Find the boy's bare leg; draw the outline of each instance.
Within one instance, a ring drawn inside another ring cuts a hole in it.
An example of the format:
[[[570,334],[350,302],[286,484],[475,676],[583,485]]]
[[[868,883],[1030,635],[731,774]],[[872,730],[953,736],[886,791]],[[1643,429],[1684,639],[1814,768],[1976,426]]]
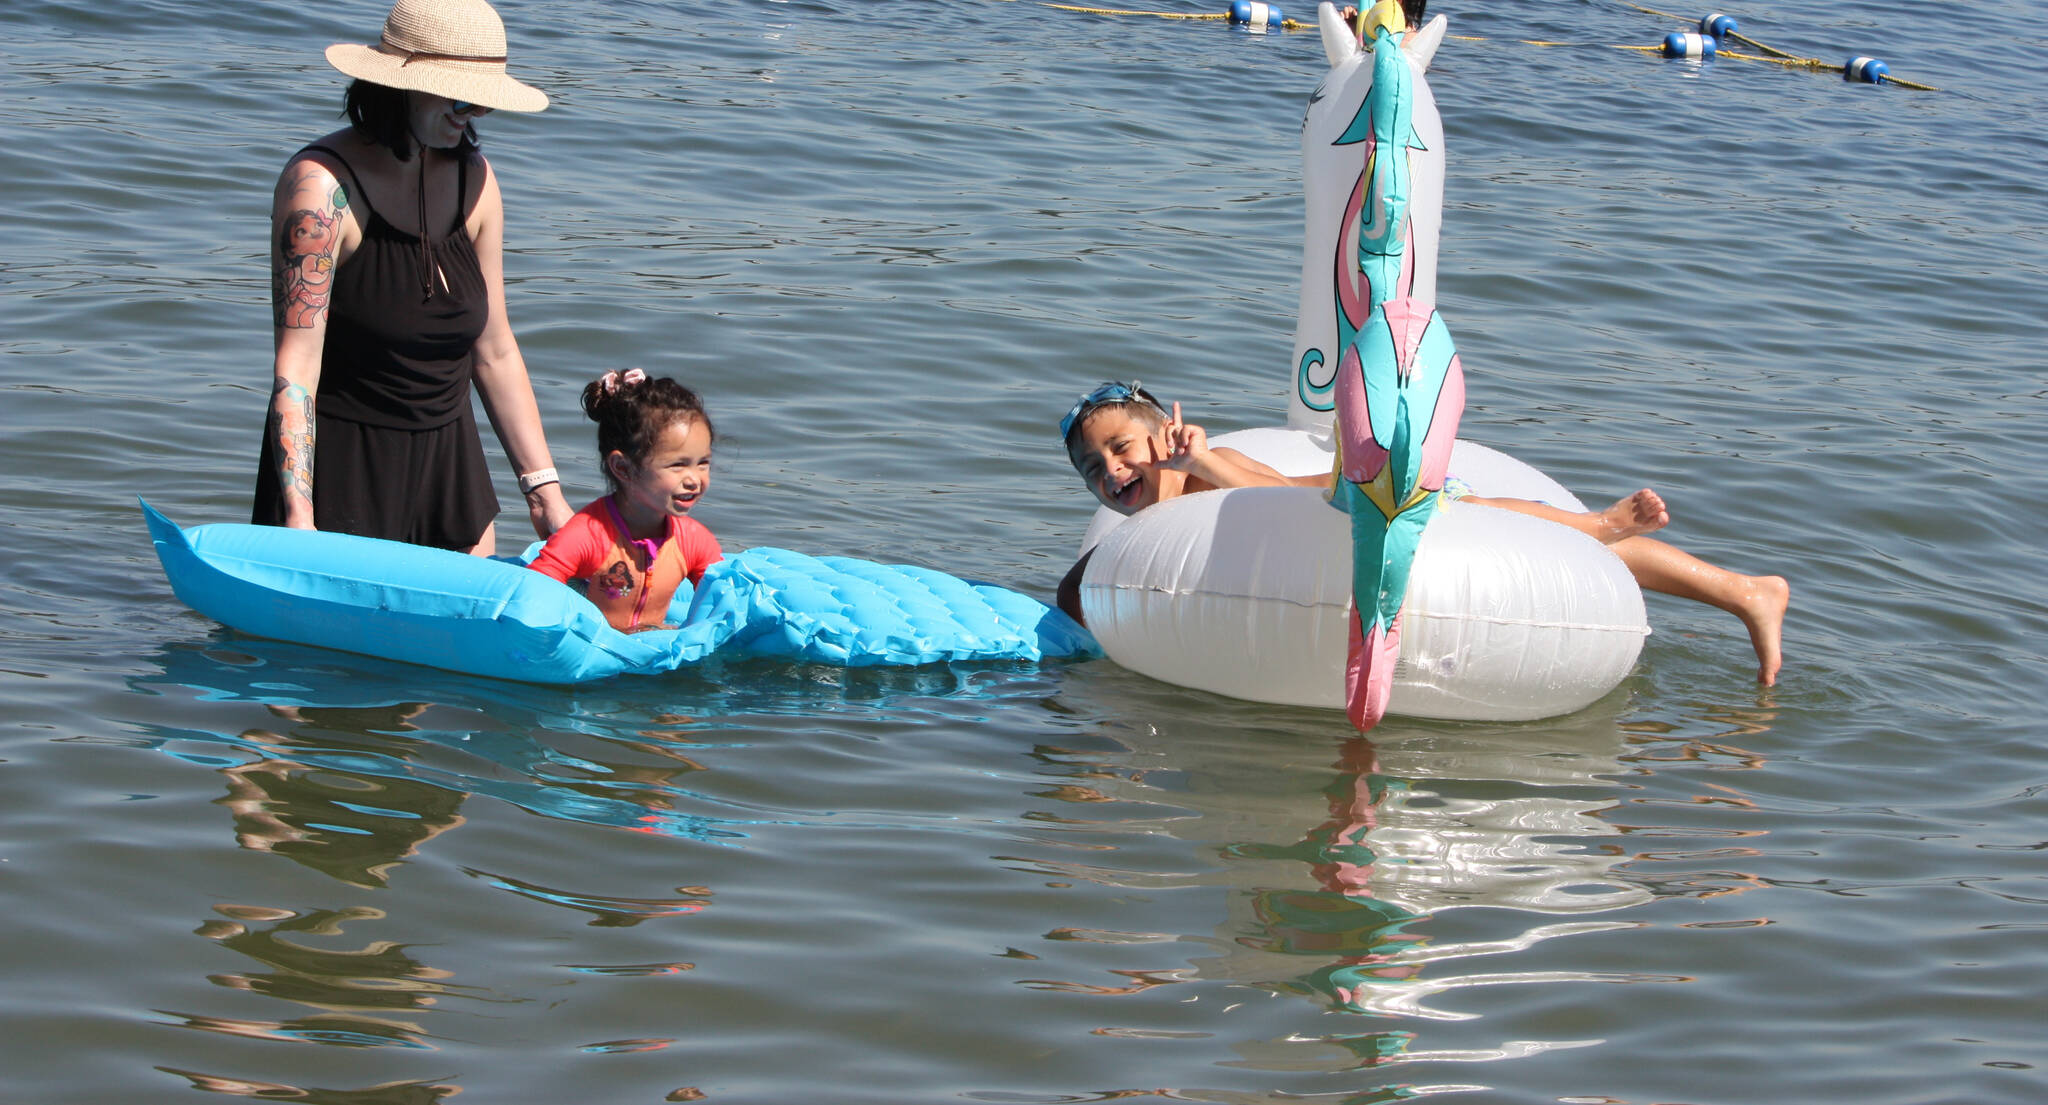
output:
[[[1738,617],[1748,630],[1758,661],[1758,683],[1773,685],[1782,663],[1782,625],[1789,602],[1789,583],[1780,576],[1746,576],[1718,567],[1657,539],[1637,536],[1616,543],[1610,547],[1620,557],[1643,588],[1713,605]]]
[[[1669,523],[1669,515],[1664,502],[1656,492],[1646,488],[1622,498],[1606,509],[1598,511],[1572,512],[1531,500],[1472,496],[1460,500],[1540,517],[1576,529],[1608,545],[1662,528]]]
[[[1645,488],[1601,511],[1573,512],[1529,500],[1471,496],[1461,500],[1539,517],[1565,525],[1603,541],[1621,558],[1642,588],[1710,604],[1737,616],[1746,626],[1759,662],[1758,682],[1773,685],[1782,664],[1782,623],[1789,604],[1789,583],[1779,576],[1746,576],[1714,566],[1665,542],[1644,535],[1669,523],[1669,515],[1661,496]]]

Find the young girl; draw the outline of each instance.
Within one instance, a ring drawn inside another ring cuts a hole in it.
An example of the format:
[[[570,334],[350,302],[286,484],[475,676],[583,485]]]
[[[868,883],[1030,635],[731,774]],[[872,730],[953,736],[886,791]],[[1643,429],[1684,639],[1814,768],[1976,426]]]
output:
[[[1178,402],[1169,411],[1135,383],[1105,383],[1081,398],[1060,423],[1070,461],[1100,502],[1126,516],[1154,503],[1198,491],[1244,486],[1299,486],[1330,490],[1332,475],[1289,477],[1233,449],[1209,447],[1203,427],[1182,421]],[[1649,489],[1641,490],[1600,511],[1574,512],[1527,500],[1473,496],[1454,480],[1447,482],[1446,494],[1464,501],[1538,516],[1587,533],[1613,549],[1643,588],[1711,604],[1737,616],[1747,627],[1758,661],[1758,682],[1771,685],[1781,666],[1782,621],[1789,602],[1789,584],[1779,576],[1745,576],[1711,565],[1669,544],[1643,535],[1669,524],[1664,500]],[[1080,620],[1079,583],[1089,557],[1084,555],[1059,584],[1059,608]]]
[[[723,558],[716,537],[688,514],[710,483],[714,429],[696,393],[669,378],[648,378],[639,368],[608,373],[584,388],[582,408],[598,426],[598,450],[610,493],[586,506],[549,539],[530,567],[560,581],[586,580],[586,593],[616,628],[628,633],[661,627],[669,604],[683,579],[699,582],[707,566]]]

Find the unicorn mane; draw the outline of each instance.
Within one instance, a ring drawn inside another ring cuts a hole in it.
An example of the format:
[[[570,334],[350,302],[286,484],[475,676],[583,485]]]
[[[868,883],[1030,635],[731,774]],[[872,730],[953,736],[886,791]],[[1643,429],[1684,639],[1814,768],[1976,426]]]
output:
[[[1397,295],[1434,302],[1444,172],[1442,123],[1424,74],[1444,36],[1446,21],[1440,14],[1418,30],[1398,31],[1398,49],[1389,53],[1367,48],[1328,2],[1319,7],[1319,28],[1331,68],[1310,98],[1302,126],[1306,212],[1301,286],[1290,391],[1289,425],[1298,429],[1327,429],[1331,424],[1337,363],[1376,303]],[[1381,150],[1373,139],[1373,111],[1384,112],[1405,95],[1411,119],[1400,151]],[[1373,95],[1375,84],[1398,85]]]

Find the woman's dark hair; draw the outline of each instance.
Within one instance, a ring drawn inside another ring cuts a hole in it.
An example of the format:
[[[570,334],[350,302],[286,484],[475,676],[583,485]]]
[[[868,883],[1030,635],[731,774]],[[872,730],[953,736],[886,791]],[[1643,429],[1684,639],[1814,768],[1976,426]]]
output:
[[[348,86],[344,95],[344,113],[353,127],[373,142],[388,149],[402,162],[411,159],[414,144],[410,126],[410,106],[406,91],[355,78]],[[467,127],[458,152],[465,155],[476,151],[478,144],[473,127]]]
[[[598,425],[598,450],[600,466],[610,487],[616,492],[617,484],[603,460],[617,450],[637,467],[643,464],[663,432],[677,420],[696,420],[716,441],[716,432],[698,394],[669,377],[643,377],[626,383],[615,373],[609,373],[585,386],[580,401],[587,416]]]

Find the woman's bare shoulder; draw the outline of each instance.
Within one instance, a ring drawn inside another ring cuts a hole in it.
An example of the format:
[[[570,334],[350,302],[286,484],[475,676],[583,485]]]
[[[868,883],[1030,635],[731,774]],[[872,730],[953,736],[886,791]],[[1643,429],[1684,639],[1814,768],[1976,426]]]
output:
[[[293,152],[280,171],[279,180],[280,190],[294,190],[310,182],[332,179],[335,183],[342,183],[349,170],[357,169],[357,162],[363,160],[352,130],[344,128],[306,143]]]
[[[352,127],[344,127],[307,142],[294,151],[287,161],[287,167],[305,160],[334,161],[338,159],[351,163],[372,160],[375,152]]]

